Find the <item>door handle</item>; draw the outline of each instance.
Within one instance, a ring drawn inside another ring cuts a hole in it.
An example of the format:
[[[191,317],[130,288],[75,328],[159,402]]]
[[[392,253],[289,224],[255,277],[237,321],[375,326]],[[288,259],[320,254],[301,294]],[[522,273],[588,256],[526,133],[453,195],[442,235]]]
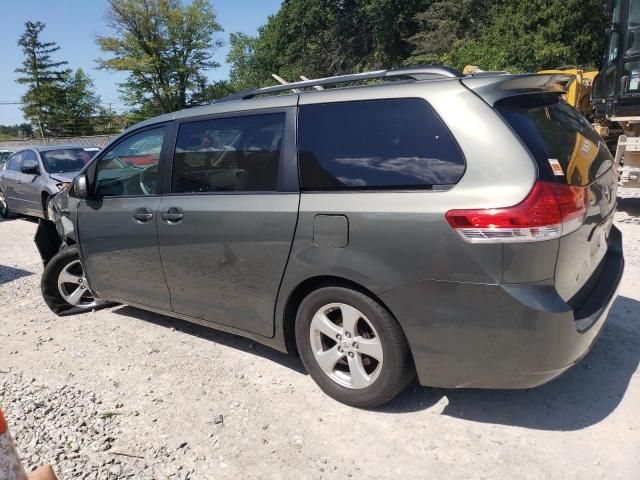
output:
[[[184,217],[184,213],[182,209],[177,207],[170,207],[169,209],[161,214],[161,218],[167,223],[177,223],[181,221]]]
[[[148,208],[139,208],[135,210],[133,214],[133,218],[137,221],[141,223],[145,223],[153,219],[153,212]]]
[[[21,184],[22,182],[22,180],[18,179],[16,181],[17,184]]]

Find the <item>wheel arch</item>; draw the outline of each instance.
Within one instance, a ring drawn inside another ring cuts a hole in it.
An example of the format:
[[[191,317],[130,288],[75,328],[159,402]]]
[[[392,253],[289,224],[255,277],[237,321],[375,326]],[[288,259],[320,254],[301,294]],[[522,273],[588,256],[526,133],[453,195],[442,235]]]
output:
[[[303,299],[312,292],[320,288],[327,287],[342,287],[352,289],[369,297],[381,305],[396,320],[404,335],[404,330],[401,324],[391,310],[375,293],[358,283],[342,277],[329,275],[320,275],[308,278],[301,282],[294,288],[290,292],[284,307],[282,322],[283,333],[286,349],[288,353],[297,355],[297,350],[295,336],[295,326],[297,311]]]

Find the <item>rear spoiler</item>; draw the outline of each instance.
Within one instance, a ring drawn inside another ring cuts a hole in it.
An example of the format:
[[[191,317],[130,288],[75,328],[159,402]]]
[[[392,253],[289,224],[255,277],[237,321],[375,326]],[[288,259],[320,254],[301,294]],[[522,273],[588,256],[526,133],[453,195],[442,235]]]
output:
[[[505,98],[515,96],[540,93],[553,93],[564,94],[575,79],[575,75],[565,74],[524,74],[520,75],[502,75],[480,76],[468,76],[460,79],[464,85],[483,99],[490,105],[493,106],[499,101]]]

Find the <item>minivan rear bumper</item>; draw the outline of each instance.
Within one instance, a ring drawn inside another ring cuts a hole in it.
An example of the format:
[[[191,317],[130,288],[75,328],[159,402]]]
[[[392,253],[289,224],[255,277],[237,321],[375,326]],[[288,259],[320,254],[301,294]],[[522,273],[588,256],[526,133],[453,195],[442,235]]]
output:
[[[468,387],[477,388],[528,388],[540,385],[556,377],[576,363],[589,352],[604,324],[617,293],[624,267],[621,232],[613,226],[608,241],[608,250],[587,300],[575,310],[558,295],[552,281],[533,284],[492,285],[425,280],[405,285],[384,293],[380,297],[401,324],[411,348],[419,380],[422,385],[446,388]]]

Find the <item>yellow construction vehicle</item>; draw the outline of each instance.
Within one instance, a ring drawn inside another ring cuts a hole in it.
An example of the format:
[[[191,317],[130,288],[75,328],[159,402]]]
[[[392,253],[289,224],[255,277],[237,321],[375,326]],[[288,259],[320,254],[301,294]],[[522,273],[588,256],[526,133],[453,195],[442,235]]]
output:
[[[599,72],[596,70],[584,70],[577,68],[566,67],[558,69],[538,71],[539,74],[561,74],[574,76],[575,80],[568,86],[565,100],[585,116],[588,117],[592,116],[594,110],[591,104],[590,97],[594,80]]]
[[[567,86],[567,92],[565,99],[569,104],[578,110],[585,116],[592,116],[594,109],[591,104],[590,97],[594,80],[597,76],[599,72],[596,70],[585,70],[573,67],[562,67],[557,69],[543,70],[536,73],[542,74],[558,74],[570,76],[574,78]],[[477,73],[488,73],[476,66],[472,65],[466,65],[463,70],[464,75],[471,75]],[[507,72],[494,72],[497,73],[509,73]]]

